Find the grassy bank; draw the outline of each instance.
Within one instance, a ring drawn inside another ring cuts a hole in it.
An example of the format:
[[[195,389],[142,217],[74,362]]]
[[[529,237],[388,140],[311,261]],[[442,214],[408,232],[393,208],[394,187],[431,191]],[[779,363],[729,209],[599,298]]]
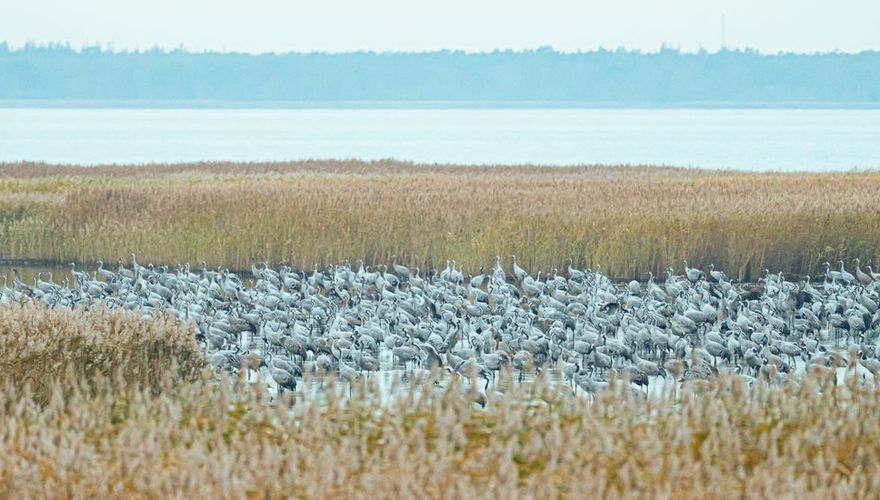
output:
[[[701,267],[713,262],[739,278],[754,278],[764,267],[788,273],[816,274],[824,261],[860,256],[865,263],[880,259],[880,173],[791,174],[718,172],[654,167],[594,167],[572,168],[422,166],[388,162],[367,163],[330,161],[268,164],[208,164],[91,168],[20,164],[0,165],[0,258],[91,262],[101,259],[111,261],[135,251],[142,262],[199,262],[248,269],[252,258],[274,261],[294,259],[298,268],[347,259],[390,262],[393,256],[414,266],[443,266],[451,257],[474,273],[500,255],[506,265],[512,252],[532,271],[563,268],[569,256],[582,267],[599,265],[614,277],[627,278],[687,261]]]

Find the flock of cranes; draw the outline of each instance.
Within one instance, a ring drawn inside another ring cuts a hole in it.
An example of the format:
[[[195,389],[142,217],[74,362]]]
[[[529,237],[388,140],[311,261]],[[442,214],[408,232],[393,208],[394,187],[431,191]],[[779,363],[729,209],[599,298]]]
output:
[[[284,266],[252,265],[252,279],[244,280],[225,269],[192,271],[188,264],[173,269],[138,264],[133,254],[129,264],[120,259],[115,271],[100,263],[92,274],[73,267],[61,285],[37,275],[31,284],[24,284],[15,271],[11,287],[4,275],[0,302],[41,301],[53,307],[88,308],[97,304],[140,311],[145,318],[168,313],[192,325],[211,365],[220,370],[256,372],[279,392],[295,389],[306,372],[333,376],[351,383],[378,371],[400,370],[405,376],[416,370],[463,375],[471,381],[485,380],[478,402],[485,404],[485,390],[499,372],[508,370],[518,381],[547,369],[562,376],[560,387],[597,393],[613,374],[646,391],[653,381],[707,379],[722,372],[776,383],[813,370],[833,376],[846,365],[867,377],[880,375],[877,340],[880,329],[880,276],[856,261],[854,272],[828,265],[823,279],[791,281],[766,271],[756,284],[738,284],[711,265],[706,273],[685,263],[683,276],[669,268],[660,283],[651,274],[646,283],[616,284],[597,271],[573,269],[532,276],[513,261],[510,275],[497,257],[493,269],[470,276],[451,262],[442,270],[423,273],[392,262],[391,266],[338,265],[303,273]]]

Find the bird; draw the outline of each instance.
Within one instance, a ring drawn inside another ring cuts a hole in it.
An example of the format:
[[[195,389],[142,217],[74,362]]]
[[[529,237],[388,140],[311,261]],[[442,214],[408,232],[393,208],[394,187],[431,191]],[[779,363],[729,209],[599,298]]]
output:
[[[874,281],[873,277],[863,272],[860,267],[860,260],[861,259],[857,258],[854,260],[855,264],[855,276],[859,283],[865,286],[871,285]]]
[[[852,274],[845,270],[844,265],[844,261],[840,259],[839,263],[840,267],[839,273],[840,279],[841,279],[848,284],[855,283],[856,279]]]
[[[714,263],[711,263],[709,266],[710,269],[709,274],[712,279],[716,282],[721,283],[729,280],[727,276],[724,272],[715,269]]]
[[[704,278],[704,274],[701,270],[688,267],[687,261],[684,261],[684,266],[685,274],[687,278],[691,283],[695,283],[700,280]]]
[[[283,394],[283,390],[296,391],[296,379],[293,374],[283,369],[273,365],[269,370],[272,379],[278,387],[279,395]]]
[[[732,281],[712,264],[707,275],[685,263],[682,275],[670,266],[661,285],[650,272],[646,281],[615,282],[596,269],[576,270],[570,258],[566,270],[537,270],[533,276],[511,254],[512,266],[506,271],[496,255],[494,266],[473,276],[451,258],[441,270],[404,267],[394,258],[389,265],[361,260],[299,270],[286,263],[276,268],[252,258],[250,271],[198,266],[139,264],[132,254],[128,262],[121,258],[114,273],[99,261],[91,272],[71,264],[69,278],[55,283],[51,268],[27,272],[28,286],[16,268],[11,281],[4,275],[0,302],[42,302],[49,307],[130,309],[148,319],[163,314],[190,326],[210,368],[218,373],[255,373],[280,394],[295,391],[305,375],[316,373],[322,388],[325,376],[335,377],[352,387],[373,372],[402,369],[405,377],[422,372],[484,381],[473,388],[477,403],[493,404],[486,392],[494,379],[498,391],[507,383],[531,384],[525,373],[560,378],[554,390],[602,392],[616,375],[646,390],[660,377],[692,383],[724,374],[771,383],[846,363],[851,351],[861,370],[877,373],[880,331],[880,285],[869,265],[864,272],[858,259],[851,275],[841,261],[838,271],[826,263],[825,281],[797,280],[766,272],[759,286]],[[498,377],[511,370],[518,371],[518,377]]]
[[[512,264],[514,275],[519,283],[521,283],[529,276],[527,272],[519,266],[517,265],[516,256],[512,254],[511,258],[512,260]]]

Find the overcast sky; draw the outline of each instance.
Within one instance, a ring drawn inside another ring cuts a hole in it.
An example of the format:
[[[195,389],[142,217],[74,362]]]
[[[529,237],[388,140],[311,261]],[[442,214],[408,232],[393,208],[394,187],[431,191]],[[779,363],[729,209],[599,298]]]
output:
[[[0,6],[0,38],[17,47],[26,42],[69,42],[75,46],[112,43],[115,48],[182,47],[192,50],[230,50],[250,52],[379,50],[418,51],[446,48],[473,51],[551,47],[565,51],[587,50],[599,47],[656,50],[662,43],[687,51],[718,49],[722,42],[722,16],[727,47],[754,48],[764,52],[791,51],[799,52],[880,50],[880,0],[395,0],[138,0],[4,0]]]

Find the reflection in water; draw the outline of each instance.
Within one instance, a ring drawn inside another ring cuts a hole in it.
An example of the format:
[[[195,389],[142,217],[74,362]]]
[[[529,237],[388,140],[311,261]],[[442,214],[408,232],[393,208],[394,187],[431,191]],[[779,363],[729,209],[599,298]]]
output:
[[[35,279],[39,277],[45,281],[51,281],[59,285],[66,285],[71,289],[72,279],[71,268],[70,264],[50,263],[36,263],[0,261],[0,281],[4,275],[11,287],[14,270],[18,271],[21,281],[31,287],[34,285]],[[234,271],[246,286],[253,286],[254,282],[252,274],[246,271]],[[75,270],[87,272],[94,278],[97,264],[78,264]],[[110,269],[115,271],[115,265]],[[196,270],[192,272],[200,272]]]
[[[6,277],[10,286],[13,282],[13,276],[14,270],[18,271],[21,281],[29,286],[33,287],[36,277],[41,276],[43,280],[49,281],[50,280],[60,285],[64,285],[66,278],[68,287],[71,281],[70,266],[45,264],[39,265],[33,265],[3,262],[0,265],[0,276]]]

